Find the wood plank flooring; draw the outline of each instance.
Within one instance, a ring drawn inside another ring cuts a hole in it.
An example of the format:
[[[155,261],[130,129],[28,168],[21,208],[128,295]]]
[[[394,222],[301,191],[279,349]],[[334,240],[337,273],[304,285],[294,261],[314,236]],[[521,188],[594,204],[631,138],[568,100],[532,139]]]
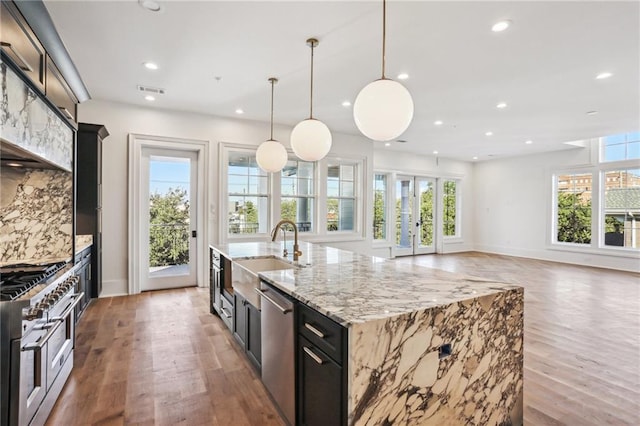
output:
[[[48,425],[283,425],[258,377],[220,319],[208,313],[208,290],[191,288],[147,293],[134,296],[98,299],[88,307],[78,327],[75,367],[48,421]],[[601,269],[478,253],[401,257],[397,262],[407,262],[519,284],[525,288],[525,425],[640,425],[640,275]]]
[[[528,425],[640,425],[640,275],[603,269],[472,252],[459,254],[418,256],[397,259],[401,263],[411,263],[518,284],[525,288],[524,379],[524,421]]]

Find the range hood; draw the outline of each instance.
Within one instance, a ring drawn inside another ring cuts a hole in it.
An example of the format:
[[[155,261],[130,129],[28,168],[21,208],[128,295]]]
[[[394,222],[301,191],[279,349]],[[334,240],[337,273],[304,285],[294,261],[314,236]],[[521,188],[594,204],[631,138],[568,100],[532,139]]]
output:
[[[45,159],[30,151],[24,149],[1,138],[0,139],[0,165],[3,167],[30,168],[42,169],[67,170]]]

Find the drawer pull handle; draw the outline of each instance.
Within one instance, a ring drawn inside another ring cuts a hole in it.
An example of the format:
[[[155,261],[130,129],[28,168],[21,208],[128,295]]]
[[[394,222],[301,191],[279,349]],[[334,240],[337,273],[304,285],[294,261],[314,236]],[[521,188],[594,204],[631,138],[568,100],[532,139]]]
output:
[[[226,318],[231,318],[232,316],[233,315],[229,314],[225,308],[221,308],[221,310],[223,314]]]
[[[310,324],[305,322],[304,326],[314,334],[319,337],[323,339],[325,338],[325,337],[324,333],[323,333],[315,327]]]
[[[11,43],[5,42],[0,42],[0,45],[5,48],[8,48],[13,54],[21,63],[19,66],[23,71],[29,72],[33,72],[33,69],[19,52],[13,47]]]
[[[309,348],[305,346],[306,347],[303,347],[304,352],[308,355],[317,363],[321,365],[325,362]]]

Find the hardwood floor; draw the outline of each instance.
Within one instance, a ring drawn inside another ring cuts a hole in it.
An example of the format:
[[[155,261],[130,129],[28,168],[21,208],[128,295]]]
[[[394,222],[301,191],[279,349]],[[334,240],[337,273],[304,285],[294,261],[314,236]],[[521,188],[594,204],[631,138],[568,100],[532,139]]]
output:
[[[518,284],[525,288],[524,379],[524,419],[526,425],[640,425],[640,275],[631,273],[512,257],[475,253],[448,254],[399,258],[397,262],[411,263]]]
[[[165,291],[148,292],[133,296],[98,299],[90,304],[78,326],[74,369],[46,425],[221,425],[283,425],[259,378],[220,319],[210,314],[207,305],[208,289],[189,288]]]
[[[208,313],[208,291],[194,288],[145,293],[134,296],[98,299],[89,306],[78,327],[75,368],[48,421],[47,425],[110,425],[129,424],[152,425],[283,425],[258,377],[219,318]],[[397,262],[407,262],[519,284],[525,288],[525,425],[640,425],[640,275],[615,271],[479,253],[401,257]]]

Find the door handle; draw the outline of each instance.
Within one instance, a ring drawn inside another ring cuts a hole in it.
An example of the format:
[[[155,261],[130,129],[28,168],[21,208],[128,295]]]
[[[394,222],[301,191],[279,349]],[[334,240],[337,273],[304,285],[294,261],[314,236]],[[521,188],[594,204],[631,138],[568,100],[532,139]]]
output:
[[[230,318],[233,316],[230,313],[229,314],[225,308],[221,308],[222,313],[223,313],[226,318]]]
[[[258,288],[255,288],[255,291],[263,297],[268,301],[274,305],[284,314],[286,314],[292,311],[293,310],[287,307],[283,307],[279,304],[273,299],[267,295],[266,291],[262,290]]]
[[[197,236],[197,232],[196,230],[192,230],[191,233],[192,238],[196,238]]]
[[[304,326],[314,334],[319,337],[323,339],[324,339],[325,335],[319,330],[317,328],[310,324],[305,322]]]

